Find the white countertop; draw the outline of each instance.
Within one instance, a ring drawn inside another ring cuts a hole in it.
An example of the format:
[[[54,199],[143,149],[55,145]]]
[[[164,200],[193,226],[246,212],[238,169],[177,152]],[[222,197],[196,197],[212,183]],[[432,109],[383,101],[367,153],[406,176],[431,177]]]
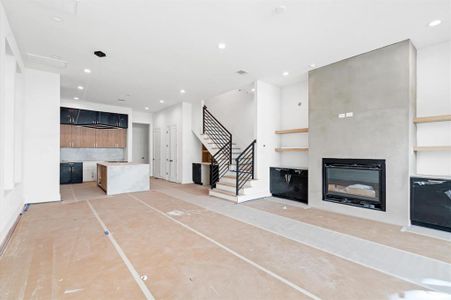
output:
[[[99,162],[96,164],[106,166],[106,167],[123,166],[143,165],[150,165],[148,164],[137,163],[131,162]]]

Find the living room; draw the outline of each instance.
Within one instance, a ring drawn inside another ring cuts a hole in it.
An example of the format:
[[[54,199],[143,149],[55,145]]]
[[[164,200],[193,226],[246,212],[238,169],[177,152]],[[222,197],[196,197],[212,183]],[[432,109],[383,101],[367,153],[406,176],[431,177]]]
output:
[[[416,1],[230,1],[206,2],[43,0],[0,0],[0,123],[0,298],[5,299],[282,299],[451,299],[451,2],[442,0]]]

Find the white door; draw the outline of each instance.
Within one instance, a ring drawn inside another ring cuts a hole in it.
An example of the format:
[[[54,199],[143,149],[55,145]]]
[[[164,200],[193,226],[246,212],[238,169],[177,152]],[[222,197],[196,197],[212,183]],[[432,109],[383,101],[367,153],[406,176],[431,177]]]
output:
[[[159,178],[163,177],[162,176],[161,171],[161,129],[156,127],[153,131],[153,176]]]
[[[177,182],[177,127],[174,125],[167,127],[166,134],[166,179],[173,182]]]

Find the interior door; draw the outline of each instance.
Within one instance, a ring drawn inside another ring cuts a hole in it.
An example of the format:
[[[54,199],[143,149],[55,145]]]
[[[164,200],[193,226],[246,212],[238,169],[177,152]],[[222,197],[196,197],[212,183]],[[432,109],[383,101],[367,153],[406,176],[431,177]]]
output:
[[[153,176],[159,178],[163,177],[162,176],[161,171],[161,129],[156,127],[153,131]]]
[[[177,180],[177,127],[175,125],[169,126],[167,131],[168,133],[168,151],[167,149],[168,156],[167,154],[168,160],[168,180],[174,182],[178,181]]]

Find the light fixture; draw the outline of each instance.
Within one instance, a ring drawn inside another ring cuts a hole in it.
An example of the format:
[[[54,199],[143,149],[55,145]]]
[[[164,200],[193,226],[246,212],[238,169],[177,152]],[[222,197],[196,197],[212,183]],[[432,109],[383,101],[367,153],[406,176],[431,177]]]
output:
[[[222,42],[218,44],[218,48],[222,50],[226,48],[226,44]]]
[[[85,73],[90,74],[91,72],[91,70],[87,68],[85,68],[84,71]]]
[[[58,16],[54,16],[52,17],[53,21],[57,22],[61,22],[64,20],[60,17]]]
[[[185,94],[187,92],[183,89],[181,89],[180,92],[180,94]]]
[[[285,5],[281,5],[279,6],[274,9],[274,13],[277,14],[281,14],[285,13],[285,12],[287,8]]]
[[[159,100],[160,103],[164,103],[166,101],[162,100]]]
[[[255,92],[255,88],[253,88],[252,87],[251,92]]]
[[[428,27],[434,27],[439,25],[443,22],[442,21],[438,19],[436,20],[431,21],[428,25],[430,26]]]
[[[85,87],[81,86],[76,87],[80,90],[84,90],[84,88]]]
[[[283,77],[284,75],[285,77],[289,75],[289,72],[286,71],[282,73]]]
[[[72,99],[76,100],[79,100],[79,97],[75,97]]]
[[[149,110],[149,107],[145,107],[145,110]]]
[[[309,67],[311,68],[315,68],[316,66],[316,64],[310,64]]]

